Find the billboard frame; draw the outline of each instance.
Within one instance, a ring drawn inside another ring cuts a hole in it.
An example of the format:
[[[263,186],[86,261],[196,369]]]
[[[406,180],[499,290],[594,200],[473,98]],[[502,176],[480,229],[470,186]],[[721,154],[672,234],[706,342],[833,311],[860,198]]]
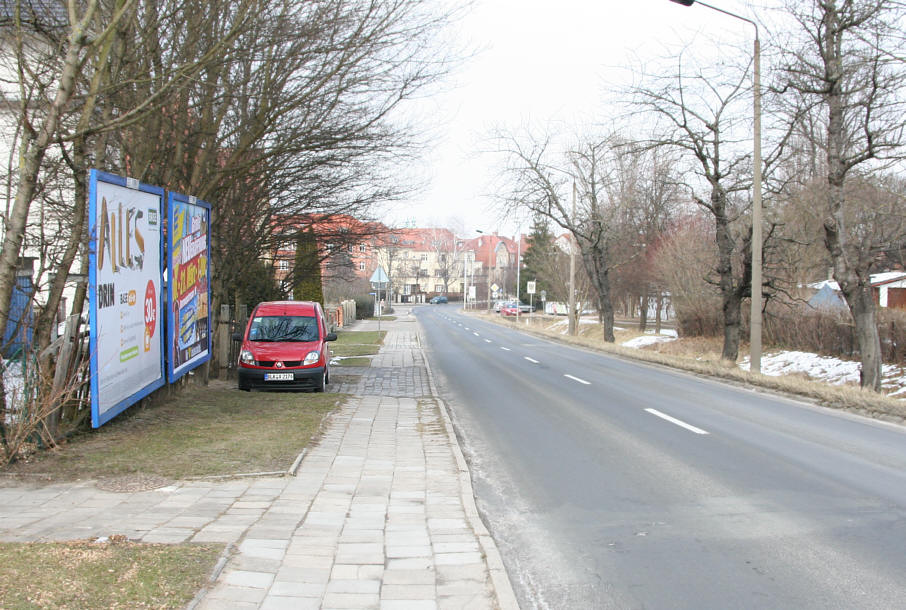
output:
[[[213,344],[212,310],[211,306],[213,295],[211,264],[212,243],[211,237],[212,207],[210,203],[179,193],[168,191],[167,204],[166,260],[167,268],[166,313],[166,338],[167,374],[168,382],[172,383],[212,358]],[[174,366],[176,356],[175,352],[180,323],[180,317],[174,314],[172,308],[177,286],[177,278],[173,271],[175,267],[173,259],[175,249],[172,239],[176,222],[174,215],[176,204],[199,207],[205,210],[207,243],[205,249],[207,260],[207,305],[208,311],[207,348],[205,352],[188,360],[177,367]]]
[[[126,178],[91,168],[89,173],[89,341],[91,346],[90,355],[91,421],[94,429],[106,423],[140,400],[166,384],[164,332],[163,327],[158,335],[160,357],[159,362],[159,377],[133,393],[121,399],[102,413],[100,409],[98,346],[98,333],[99,329],[97,300],[98,278],[97,264],[98,244],[97,205],[98,183],[105,183],[157,196],[159,201],[158,210],[158,219],[163,219],[165,192],[163,188],[142,183],[133,178]],[[164,238],[161,226],[159,239],[158,266],[157,270],[159,286],[163,285]],[[156,296],[157,306],[157,324],[163,324],[163,290],[159,290]]]

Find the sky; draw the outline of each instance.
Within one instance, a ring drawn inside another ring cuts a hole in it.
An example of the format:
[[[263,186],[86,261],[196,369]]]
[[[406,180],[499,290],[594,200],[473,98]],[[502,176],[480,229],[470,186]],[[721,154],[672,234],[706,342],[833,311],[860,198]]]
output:
[[[418,114],[430,117],[434,126],[422,166],[414,170],[426,187],[412,197],[392,207],[385,220],[394,226],[441,226],[454,228],[465,236],[474,236],[476,229],[514,236],[518,225],[527,232],[530,218],[502,218],[494,197],[495,182],[499,183],[500,154],[494,154],[493,130],[581,133],[581,127],[607,123],[615,108],[606,102],[612,91],[628,84],[632,74],[626,67],[648,59],[663,58],[687,43],[693,50],[696,43],[713,34],[740,44],[751,44],[753,27],[700,5],[685,7],[666,0],[476,0],[473,8],[455,27],[459,44],[476,52],[450,75],[440,93],[418,100]],[[749,17],[753,13],[739,0],[711,0],[711,4]]]

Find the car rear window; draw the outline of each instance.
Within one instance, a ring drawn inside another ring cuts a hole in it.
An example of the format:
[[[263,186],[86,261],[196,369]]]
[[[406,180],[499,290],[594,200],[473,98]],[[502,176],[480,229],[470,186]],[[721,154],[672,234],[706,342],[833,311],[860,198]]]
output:
[[[252,321],[249,332],[249,341],[272,342],[307,342],[319,340],[317,319],[312,316],[256,316]]]

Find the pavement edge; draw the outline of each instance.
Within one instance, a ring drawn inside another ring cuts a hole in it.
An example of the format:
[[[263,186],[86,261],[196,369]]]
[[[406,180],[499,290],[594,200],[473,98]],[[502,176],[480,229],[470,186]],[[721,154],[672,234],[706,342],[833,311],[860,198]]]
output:
[[[481,518],[475,502],[474,492],[472,487],[471,474],[455,433],[447,405],[438,393],[433,374],[423,347],[420,321],[416,320],[417,329],[416,336],[419,351],[422,355],[427,373],[429,389],[439,405],[448,438],[455,456],[459,472],[461,498],[468,519],[479,540],[480,545],[485,556],[492,584],[495,590],[498,606],[502,610],[519,610],[519,604],[498,548]]]

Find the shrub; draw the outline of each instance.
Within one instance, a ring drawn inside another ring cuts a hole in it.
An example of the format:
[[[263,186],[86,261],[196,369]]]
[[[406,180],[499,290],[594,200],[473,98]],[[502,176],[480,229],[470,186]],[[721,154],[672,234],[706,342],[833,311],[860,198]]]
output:
[[[355,296],[356,308],[356,319],[366,319],[374,316],[374,299],[369,295]]]
[[[816,310],[803,303],[791,304],[773,303],[768,309],[764,322],[765,342],[786,348],[813,352],[825,355],[857,359],[859,354],[850,313],[846,310],[836,311]],[[879,308],[877,317],[883,361],[889,363],[901,363],[906,361],[906,310]]]

